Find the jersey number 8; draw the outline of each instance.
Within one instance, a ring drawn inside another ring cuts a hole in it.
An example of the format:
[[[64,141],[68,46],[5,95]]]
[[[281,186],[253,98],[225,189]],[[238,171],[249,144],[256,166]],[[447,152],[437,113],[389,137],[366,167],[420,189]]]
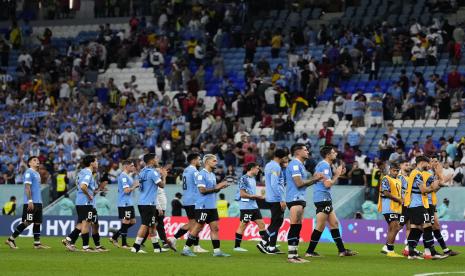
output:
[[[88,212],[88,217],[87,217],[90,221],[93,217],[93,212]]]
[[[187,180],[185,176],[183,176],[182,180],[183,190],[187,190]]]

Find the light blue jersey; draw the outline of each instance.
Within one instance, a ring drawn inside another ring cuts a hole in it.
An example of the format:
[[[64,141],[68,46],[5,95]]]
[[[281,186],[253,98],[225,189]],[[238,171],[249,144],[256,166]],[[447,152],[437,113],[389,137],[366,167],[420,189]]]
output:
[[[199,173],[199,172],[195,166],[190,165],[186,168],[185,169],[182,176],[183,193],[183,205],[186,206],[190,206],[195,205],[196,198],[198,198],[199,194],[199,192],[195,180],[196,182],[196,177]]]
[[[330,164],[326,161],[324,160],[319,162],[315,168],[315,174],[318,173],[325,175],[325,179],[316,183],[314,186],[313,195],[313,199],[314,203],[319,202],[327,201],[331,201],[332,200],[331,193],[331,188],[325,187],[324,182],[325,180],[332,179],[333,175],[332,170]]]
[[[283,173],[280,164],[273,160],[266,164],[264,172],[265,176],[266,201],[269,202],[279,202],[284,201],[284,188],[285,190],[284,184]]]
[[[197,174],[195,182],[198,188],[203,187],[207,189],[212,189],[216,187],[216,177],[213,172],[209,172],[205,169],[203,169]],[[195,203],[195,209],[216,209],[216,193],[205,194],[205,195],[199,192],[198,196]]]
[[[406,197],[405,196],[406,191],[408,187],[408,182],[405,176],[401,175],[399,175],[398,178],[399,179],[401,180],[402,188],[401,195],[402,193],[402,198]]]
[[[428,179],[425,180],[426,187],[430,187],[432,183],[436,180],[436,176],[435,176],[433,171],[428,171],[432,174],[431,175]],[[432,198],[432,193],[429,193],[427,194],[429,206],[433,205]]]
[[[117,181],[118,183],[118,207],[123,207],[130,206],[134,205],[132,200],[131,195],[132,192],[128,193],[125,193],[124,189],[128,188],[132,188],[133,184],[133,180],[129,175],[124,172],[122,172],[118,177]]]
[[[36,171],[30,168],[29,168],[25,171],[24,178],[24,184],[28,184],[30,185],[31,193],[31,198],[34,204],[35,203],[42,203],[41,190],[41,179],[40,174]],[[24,204],[28,204],[28,197],[27,199],[26,191],[24,191]]]
[[[87,187],[87,193],[92,196],[95,196],[95,192],[94,192],[97,188],[96,183],[91,170],[87,168],[84,168],[78,173],[76,181],[77,185],[77,192],[76,196],[75,205],[79,206],[82,205],[95,205],[95,197],[93,200],[89,200],[89,198],[84,193],[81,188],[81,185],[86,185]]]
[[[254,177],[251,177],[246,174],[239,179],[239,186],[238,184],[239,195],[241,190],[245,190],[246,193],[250,195],[255,195],[256,193],[256,181]],[[257,203],[255,199],[243,198],[241,196],[239,206],[241,210],[259,209]]]
[[[157,193],[158,185],[161,181],[160,175],[156,169],[152,167],[144,167],[139,174],[139,180],[140,188],[139,186],[140,191],[139,196],[138,205],[157,205]]]
[[[297,176],[301,177],[303,181],[307,179],[308,175],[302,162],[298,159],[294,159],[289,162],[288,168],[287,166],[286,170],[286,174],[285,176],[287,181],[286,192],[286,202],[301,201],[305,201],[306,195],[306,190],[308,186],[304,186],[299,188],[294,181],[293,177]]]
[[[391,201],[391,199],[386,197],[383,195],[381,195],[382,205],[382,214],[388,214],[393,213],[390,207]],[[385,191],[391,193],[391,189],[390,184],[387,178],[385,177],[384,177],[381,182],[381,193]]]
[[[422,202],[422,196],[421,191],[419,187],[422,185],[423,185],[423,179],[421,174],[417,174],[413,182],[411,194],[411,200],[409,208],[419,207],[420,206],[424,206]]]

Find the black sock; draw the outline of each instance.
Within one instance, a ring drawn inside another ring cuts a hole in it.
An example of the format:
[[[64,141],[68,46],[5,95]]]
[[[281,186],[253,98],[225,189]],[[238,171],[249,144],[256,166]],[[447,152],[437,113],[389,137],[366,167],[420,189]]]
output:
[[[193,236],[190,234],[189,233],[188,238],[186,242],[186,246],[190,247],[195,244],[195,241],[199,239],[198,238]]]
[[[197,237],[195,240],[193,245],[195,246],[199,246],[199,241],[201,240]]]
[[[153,236],[151,239],[152,244],[154,249],[161,249],[158,239],[156,236]]]
[[[123,224],[121,228],[118,232],[121,234],[122,244],[124,246],[126,245],[127,247],[127,236],[128,228],[132,225],[130,224]],[[117,238],[118,237],[114,238],[112,238],[116,240]]]
[[[312,233],[310,242],[309,246],[307,250],[307,253],[314,253],[314,252],[322,234],[322,232],[316,229],[314,229],[313,233]]]
[[[216,249],[220,248],[220,240],[212,240],[212,244],[214,249]]]
[[[89,233],[84,233],[86,234],[81,234],[81,237],[83,241],[83,247],[88,247],[89,245]]]
[[[332,237],[336,244],[339,252],[344,252],[345,250],[345,248],[342,239],[340,235],[339,229],[331,229],[331,233]]]
[[[27,227],[24,223],[20,223],[16,228],[14,232],[13,231],[12,236],[13,238],[17,238]]]
[[[96,247],[99,247],[100,245],[100,236],[98,232],[94,234],[92,234],[92,236],[93,240]]]
[[[430,250],[431,254],[435,256],[436,252],[434,248],[434,242],[433,231],[431,226],[424,228],[423,237],[425,248],[431,249]]]
[[[268,232],[269,240],[269,246],[271,247],[275,247],[277,242],[277,232]]]
[[[268,242],[269,236],[266,230],[262,230],[264,231],[259,231],[259,234],[263,241],[265,241],[266,245]]]
[[[181,228],[175,233],[174,237],[177,239],[178,239],[185,235],[185,234],[189,231]]]
[[[149,235],[149,230],[147,230],[147,232],[144,237],[141,243],[141,245],[143,245],[147,239]]]
[[[167,240],[166,232],[165,231],[164,224],[163,219],[164,221],[164,216],[160,216],[159,218],[158,216],[158,221],[159,221],[156,227],[159,237],[160,240],[165,241]]]
[[[434,230],[433,232],[434,236],[440,245],[443,250],[447,249],[447,246],[440,231],[441,230]]]
[[[409,256],[414,256],[415,254],[415,249],[422,234],[422,232],[420,229],[416,228],[412,228],[408,237]]]
[[[37,245],[38,245],[42,242],[40,242],[41,229],[41,225],[39,224],[35,224],[34,223],[33,228],[34,244]]]
[[[115,233],[114,234],[112,237],[113,240],[117,241],[117,240],[121,234],[121,229],[120,229]],[[124,224],[120,227],[122,228]]]
[[[299,243],[299,235],[302,224],[291,224],[290,227],[288,234],[288,245],[293,246],[297,246]]]
[[[394,246],[395,245],[391,244],[386,243],[386,244],[388,251],[393,251],[394,250]]]
[[[82,231],[76,228],[67,236],[71,239],[71,243],[74,244],[75,244],[76,240],[78,239],[79,235],[81,232]]]
[[[235,233],[235,248],[240,247],[242,239],[242,236],[244,235],[237,233]]]

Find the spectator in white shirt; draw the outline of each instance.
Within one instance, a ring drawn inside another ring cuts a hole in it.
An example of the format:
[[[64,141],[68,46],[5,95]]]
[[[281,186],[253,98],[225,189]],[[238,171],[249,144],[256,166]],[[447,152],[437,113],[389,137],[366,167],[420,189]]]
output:
[[[453,175],[453,186],[463,186],[465,173],[465,162],[463,161],[461,161],[459,165],[457,163],[459,162],[456,162],[456,168]]]
[[[68,125],[65,129],[66,130],[59,135],[58,139],[63,139],[61,140],[67,143],[71,138],[72,145],[73,144],[77,143],[79,139],[77,135],[73,130],[72,132],[71,126]]]
[[[450,163],[448,162],[444,162],[443,165],[443,174],[445,178],[447,178],[454,175],[454,169],[450,167]],[[449,182],[443,183],[448,186],[452,186],[453,185],[453,181],[452,178]]]
[[[20,63],[24,61],[26,66],[29,68],[31,68],[31,67],[33,60],[32,56],[28,53],[26,52],[28,51],[23,50],[20,55],[19,54],[17,61],[19,65]]]
[[[266,139],[266,136],[262,135],[260,136],[260,140],[257,144],[258,151],[260,156],[263,158],[268,150],[270,146],[270,142]]]

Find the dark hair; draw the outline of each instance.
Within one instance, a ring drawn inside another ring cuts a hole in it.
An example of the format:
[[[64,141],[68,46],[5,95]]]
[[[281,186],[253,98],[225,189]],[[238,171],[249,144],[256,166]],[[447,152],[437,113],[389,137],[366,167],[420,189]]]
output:
[[[29,163],[34,159],[39,157],[35,156],[30,156],[27,161],[27,166],[30,167]]]
[[[297,144],[293,144],[291,147],[291,154],[294,155],[296,151],[301,149],[305,147],[306,147],[306,145],[302,143],[295,143]]]
[[[198,153],[190,153],[187,157],[187,162],[189,163],[196,159],[200,157],[200,154]]]
[[[220,193],[219,196],[220,199],[223,200],[225,199],[225,195],[222,193]]]
[[[16,197],[15,196],[11,196],[10,199],[10,201],[15,201],[16,199]]]
[[[122,161],[122,165],[125,166],[130,165],[134,163],[133,160],[129,159]]]
[[[252,163],[248,163],[246,166],[246,171],[248,172],[252,169],[258,166],[258,164],[254,162],[250,162]]]
[[[82,166],[85,167],[89,167],[92,162],[94,162],[96,158],[95,155],[87,155],[83,157],[82,162]]]
[[[287,154],[285,150],[280,148],[276,149],[274,153],[274,157],[279,158],[283,158],[287,156]]]
[[[395,169],[399,170],[400,166],[399,168],[399,163],[395,162],[391,162],[390,167],[390,169]]]
[[[153,153],[147,153],[149,154],[145,154],[143,157],[143,160],[145,164],[148,164],[151,160],[155,159],[156,155]]]
[[[326,158],[327,155],[330,154],[333,149],[333,148],[334,147],[326,145],[328,146],[323,146],[320,150],[320,155],[322,158]]]
[[[175,194],[175,197],[180,198],[182,197],[182,194],[178,192]]]
[[[428,162],[429,164],[430,160],[428,157],[427,157],[423,155],[416,157],[416,164],[419,164],[421,162]]]
[[[408,163],[409,161],[406,159],[402,159],[398,161],[399,165],[404,163]]]
[[[432,153],[428,155],[428,158],[433,159],[439,159],[439,155],[436,153]]]

